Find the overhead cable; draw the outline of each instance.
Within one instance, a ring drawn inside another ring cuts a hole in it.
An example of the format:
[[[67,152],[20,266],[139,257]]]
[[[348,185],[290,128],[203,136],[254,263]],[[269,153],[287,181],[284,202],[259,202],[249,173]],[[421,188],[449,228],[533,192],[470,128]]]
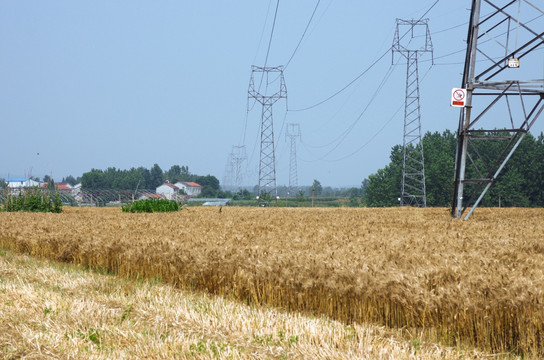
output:
[[[358,80],[375,66],[382,59],[389,53],[392,48],[393,47],[389,47],[385,52],[366,69],[354,79],[341,89],[336,92],[327,98],[311,106],[305,108],[299,109],[287,110],[290,111],[303,111],[311,109],[320,105],[328,101],[344,91],[346,89]],[[428,14],[431,10],[440,0],[436,0],[425,12],[419,19],[418,21],[422,20],[424,16]],[[404,33],[400,39],[404,38],[409,32],[409,30]]]
[[[355,126],[360,120],[366,112],[377,96],[391,75],[395,66],[391,65],[384,76],[381,82],[367,104],[359,115],[352,123],[340,136],[338,141],[335,146],[317,160],[323,160],[330,154],[340,146],[346,138],[353,130]]]
[[[302,42],[309,27],[316,12],[321,0],[318,0],[315,6],[311,16],[300,39],[296,47],[291,56],[287,62],[284,67],[284,71],[286,69],[295,55]]]
[[[269,42],[265,60],[264,65],[264,67],[266,67],[268,59],[272,41],[275,25],[278,11],[279,5],[279,0],[277,0],[275,12],[272,27]]]
[[[339,90],[327,98],[311,106],[305,108],[299,109],[291,109],[288,111],[303,111],[311,109],[320,105],[328,101],[336,96],[345,90],[358,80],[369,71],[382,59],[390,52],[391,48],[390,46],[377,60],[376,60],[366,69],[355,78],[349,83]]]

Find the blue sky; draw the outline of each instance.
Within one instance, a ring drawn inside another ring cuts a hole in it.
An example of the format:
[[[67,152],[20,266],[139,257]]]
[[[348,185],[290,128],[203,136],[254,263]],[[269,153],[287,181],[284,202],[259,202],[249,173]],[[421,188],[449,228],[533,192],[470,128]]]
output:
[[[246,145],[245,185],[257,184],[261,106],[248,101],[247,91],[252,66],[286,65],[299,42],[317,1],[280,1],[269,51],[268,46],[277,1],[113,1],[5,1],[0,3],[0,82],[0,115],[3,126],[3,155],[0,160],[0,177],[53,175],[56,180],[68,175],[78,176],[91,169],[149,167],[157,162],[164,171],[176,164],[188,166],[191,172],[202,175],[211,174],[223,181],[228,156],[234,146]],[[364,178],[387,164],[391,147],[402,142],[406,67],[389,53],[349,87],[321,105],[302,111],[328,98],[356,78],[392,46],[396,18],[418,19],[434,4],[435,0],[412,2],[397,0],[379,2],[322,0],[298,49],[284,72],[288,95],[287,102],[280,100],[273,107],[278,186],[289,181],[289,144],[285,138],[286,123],[299,123],[302,136],[297,145],[298,185],[309,185],[316,178],[325,186],[359,186]],[[422,55],[419,66],[423,131],[456,130],[460,110],[449,107],[451,88],[460,86],[470,1],[452,2],[441,0],[427,14],[434,47],[435,66],[431,66],[430,55]],[[540,118],[533,128],[533,133],[540,133],[544,128]]]

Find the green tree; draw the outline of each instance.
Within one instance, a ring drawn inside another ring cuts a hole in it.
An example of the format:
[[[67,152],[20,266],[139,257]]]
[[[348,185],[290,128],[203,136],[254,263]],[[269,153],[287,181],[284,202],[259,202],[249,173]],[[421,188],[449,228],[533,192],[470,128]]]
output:
[[[528,207],[531,203],[528,196],[524,190],[526,186],[526,179],[515,167],[511,167],[500,176],[500,181],[493,185],[489,192],[487,202],[495,206],[499,205],[504,206]]]
[[[82,175],[81,184],[82,182],[82,188],[90,190],[101,189],[107,188],[104,173],[102,170],[95,169],[91,169],[91,171],[87,172]]]
[[[142,166],[139,167],[135,169],[135,171],[138,175],[138,177],[140,181],[138,188],[143,189],[153,189],[152,185],[151,176],[150,170]]]
[[[179,181],[183,181],[181,179],[181,167],[178,165],[174,165],[165,173],[165,176],[171,183],[175,183]]]
[[[242,189],[236,194],[238,195],[240,199],[246,200],[250,200],[254,199],[254,195],[251,193],[246,189]]]
[[[401,169],[395,164],[388,164],[384,169],[379,169],[376,173],[369,176],[365,194],[363,202],[366,206],[375,207],[394,206],[399,205],[398,198],[400,195],[400,190]]]
[[[544,135],[540,134],[537,140],[532,134],[527,135],[488,191],[482,202],[482,206],[497,206],[500,198],[502,206],[544,206]],[[447,130],[441,133],[426,133],[423,138],[427,202],[427,206],[450,206],[451,202],[453,187],[452,187],[457,139],[455,134]],[[368,206],[397,206],[400,193],[402,170],[402,147],[398,144],[392,148],[389,164],[376,172],[363,181],[364,194],[363,203]],[[506,143],[497,136],[497,141],[483,141],[471,143],[471,151],[479,156],[473,156],[466,169],[467,178],[475,178],[494,175],[486,173],[480,174],[472,164],[473,161],[480,170],[495,163],[497,156],[505,149]],[[476,184],[465,184],[465,194],[470,194],[476,188]],[[498,131],[489,135],[506,135]]]
[[[313,195],[318,196],[319,196],[322,194],[323,188],[321,184],[318,180],[314,179],[312,186],[312,191]]]
[[[427,203],[430,206],[441,206],[446,207],[450,206],[455,162],[455,151],[457,143],[457,139],[454,133],[447,130],[442,133],[426,133],[423,138],[424,159]]]
[[[151,168],[150,173],[150,183],[148,184],[150,189],[153,189],[163,184],[164,180],[163,176],[163,172],[159,165],[155,163],[153,167]]]
[[[218,179],[214,176],[210,175],[204,176],[196,176],[194,181],[203,187],[201,192],[200,197],[217,197],[220,190],[220,183]]]
[[[392,148],[390,156],[391,163],[382,169],[379,169],[375,174],[371,174],[365,182],[365,193],[363,199],[363,205],[374,207],[393,206],[399,205],[398,198],[400,194],[402,163],[402,148],[399,144]]]
[[[61,180],[63,181],[61,182],[66,182],[73,186],[77,184],[80,180],[79,178],[79,180],[71,175],[69,175]]]

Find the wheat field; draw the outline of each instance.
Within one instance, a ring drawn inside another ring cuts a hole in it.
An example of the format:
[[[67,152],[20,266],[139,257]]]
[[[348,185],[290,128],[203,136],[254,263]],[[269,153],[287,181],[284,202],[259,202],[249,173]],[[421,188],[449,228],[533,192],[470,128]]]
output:
[[[117,209],[69,209],[63,214],[0,213],[0,247],[56,260],[75,263],[132,278],[156,278],[176,286],[234,297],[249,304],[265,304],[287,310],[329,317],[348,324],[368,322],[419,334],[425,339],[455,346],[472,346],[491,353],[508,353],[538,358],[544,356],[544,209],[481,209],[467,222],[451,219],[446,209],[391,208],[387,209],[224,208],[192,208],[169,214],[126,214]]]
[[[457,349],[419,341],[417,337],[406,339],[402,331],[369,324],[346,324],[323,317],[316,317],[282,311],[273,308],[249,306],[234,300],[192,291],[181,290],[154,280],[133,280],[88,270],[81,266],[42,260],[5,250],[0,252],[0,359],[231,359],[310,359],[314,360],[369,359],[375,360],[448,359],[494,359],[498,357],[469,349]]]

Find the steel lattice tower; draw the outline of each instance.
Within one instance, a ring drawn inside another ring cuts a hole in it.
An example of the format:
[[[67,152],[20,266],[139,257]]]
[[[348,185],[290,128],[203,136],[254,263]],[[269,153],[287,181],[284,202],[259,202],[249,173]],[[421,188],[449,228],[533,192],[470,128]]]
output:
[[[403,161],[400,205],[416,205],[422,207],[426,207],[426,195],[423,148],[422,139],[419,83],[418,68],[418,58],[421,53],[429,52],[433,53],[433,49],[428,24],[428,19],[420,20],[407,20],[397,19],[394,39],[392,47],[393,59],[396,51],[407,60],[404,121],[403,150]],[[421,33],[425,40],[419,47],[411,43],[415,36]],[[407,29],[401,37],[400,33],[401,29]],[[408,41],[403,39],[410,33]]]
[[[290,155],[289,178],[289,195],[292,197],[296,196],[296,192],[298,189],[297,159],[296,154],[296,140],[301,137],[300,128],[299,124],[291,123],[287,124],[286,137],[290,142]]]
[[[231,151],[228,156],[223,179],[223,183],[225,187],[232,187],[234,183],[234,169],[233,154]]]
[[[242,166],[243,162],[247,160],[246,149],[244,144],[240,146],[232,146],[232,150],[228,157],[227,164],[225,172],[224,180],[224,184],[231,187],[237,191],[241,189],[243,185],[243,175]]]
[[[259,203],[267,205],[267,201],[261,196],[265,193],[272,196],[277,200],[274,136],[272,107],[279,99],[287,97],[287,91],[283,74],[283,66],[273,67],[262,67],[252,66],[252,70],[248,92],[248,98],[252,98],[259,102],[262,106],[261,128],[260,160],[258,189]],[[279,87],[278,91],[269,95],[260,93],[260,89],[255,88],[255,73],[261,73],[261,84],[265,81],[268,89],[269,79],[271,75],[279,78]]]
[[[468,219],[474,210],[479,204],[544,108],[544,79],[540,78],[543,66],[541,54],[534,51],[544,44],[544,22],[540,20],[535,22],[540,16],[544,15],[544,11],[528,0],[490,1],[473,0],[467,38],[467,49],[461,89],[467,93],[465,103],[460,112],[455,170],[453,199],[451,212],[454,217],[460,218],[467,208],[472,207],[464,219]],[[492,141],[499,150],[491,158],[483,156],[483,148],[490,145]]]
[[[231,156],[233,167],[233,171],[234,185],[236,190],[240,190],[243,185],[243,175],[242,166],[243,162],[247,160],[246,149],[244,144],[240,146],[233,146]]]

